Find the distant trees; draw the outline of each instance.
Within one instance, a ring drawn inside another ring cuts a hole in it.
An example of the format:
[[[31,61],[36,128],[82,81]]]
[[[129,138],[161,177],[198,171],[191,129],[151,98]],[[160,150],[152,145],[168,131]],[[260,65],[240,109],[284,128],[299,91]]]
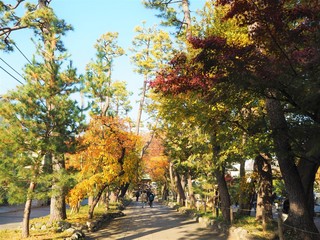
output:
[[[143,76],[144,80],[140,95],[141,96],[136,123],[136,134],[139,135],[142,115],[143,110],[145,109],[146,101],[148,97],[148,83],[153,76],[170,59],[172,47],[172,42],[168,33],[157,29],[156,26],[148,28],[144,26],[139,26],[134,29],[137,34],[132,41],[133,47],[131,50],[133,54],[132,58],[132,62],[135,66],[135,71]]]
[[[91,110],[94,115],[106,116],[110,115],[115,116],[122,114],[126,116],[131,107],[128,98],[131,94],[126,89],[126,83],[119,81],[114,81],[112,78],[112,69],[115,58],[119,57],[125,54],[125,51],[117,44],[118,32],[107,32],[99,38],[94,46],[96,50],[96,59],[87,64],[86,69],[86,73],[84,77],[84,92],[89,99],[92,99],[93,103]]]

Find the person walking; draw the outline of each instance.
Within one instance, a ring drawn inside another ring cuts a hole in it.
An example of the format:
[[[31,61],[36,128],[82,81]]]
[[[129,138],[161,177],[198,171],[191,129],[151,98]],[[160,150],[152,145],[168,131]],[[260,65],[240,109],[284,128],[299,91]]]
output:
[[[152,207],[153,205],[154,197],[155,197],[154,193],[150,192],[148,199],[149,201],[149,206]]]
[[[144,208],[148,201],[148,199],[147,192],[144,190],[141,195],[142,207],[143,208]]]
[[[136,198],[137,203],[139,200],[140,195],[140,191],[138,189],[135,194]]]

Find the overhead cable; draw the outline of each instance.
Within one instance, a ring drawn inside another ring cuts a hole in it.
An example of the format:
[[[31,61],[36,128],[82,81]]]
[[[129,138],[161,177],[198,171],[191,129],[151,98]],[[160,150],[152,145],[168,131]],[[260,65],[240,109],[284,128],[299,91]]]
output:
[[[1,62],[2,61],[16,73],[21,77],[24,78],[22,75],[9,64],[3,59],[0,57]]]
[[[31,62],[26,56],[18,47],[13,41],[13,44],[25,59],[31,64],[33,64]]]
[[[21,81],[14,76],[9,72],[1,66],[0,67],[0,68],[14,79],[21,84],[24,85]]]

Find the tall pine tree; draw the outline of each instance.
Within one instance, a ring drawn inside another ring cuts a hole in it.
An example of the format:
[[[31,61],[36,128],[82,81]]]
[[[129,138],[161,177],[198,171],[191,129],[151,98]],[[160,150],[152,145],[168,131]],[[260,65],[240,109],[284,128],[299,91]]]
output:
[[[26,171],[26,166],[31,170],[25,180],[29,181],[29,187],[26,202],[22,233],[22,237],[27,237],[29,233],[29,219],[34,191],[42,175],[50,177],[52,190],[51,194],[50,222],[66,219],[65,202],[65,192],[67,178],[64,166],[64,154],[72,149],[74,139],[83,119],[81,112],[76,102],[69,97],[77,91],[76,84],[80,82],[71,63],[67,66],[63,64],[67,59],[61,37],[72,27],[56,17],[52,9],[48,7],[46,1],[40,1],[40,5],[28,5],[35,10],[25,19],[25,24],[35,31],[37,53],[30,64],[25,67],[25,84],[17,87],[17,89],[4,95],[1,101],[1,116],[3,120],[3,128],[8,136],[7,141],[16,147],[15,154],[19,153],[19,158],[5,159],[9,161],[14,161],[19,167],[15,173],[19,176],[25,176],[21,173]]]

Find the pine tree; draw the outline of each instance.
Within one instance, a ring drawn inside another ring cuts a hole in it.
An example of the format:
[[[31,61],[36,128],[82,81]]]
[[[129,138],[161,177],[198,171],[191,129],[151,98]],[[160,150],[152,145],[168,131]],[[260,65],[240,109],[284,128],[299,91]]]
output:
[[[31,24],[32,21],[26,22],[35,31],[37,53],[30,64],[26,65],[25,72],[26,83],[15,90],[4,95],[1,102],[1,115],[4,124],[3,129],[7,135],[8,143],[12,142],[16,149],[11,148],[14,153],[14,157],[19,156],[19,158],[6,159],[10,161],[14,161],[18,167],[16,172],[17,176],[23,176],[25,180],[29,181],[29,186],[26,202],[22,236],[26,238],[29,234],[29,219],[35,187],[41,183],[42,176],[49,177],[52,187],[51,198],[50,221],[66,219],[65,204],[65,196],[67,176],[64,167],[64,154],[72,150],[74,140],[83,119],[81,112],[76,102],[69,97],[77,91],[76,84],[80,82],[71,63],[67,66],[63,65],[67,58],[60,36],[72,28],[63,21],[57,18],[52,10],[44,4],[40,4],[33,12],[32,19],[38,19],[37,24]],[[32,170],[25,176],[26,166]]]

